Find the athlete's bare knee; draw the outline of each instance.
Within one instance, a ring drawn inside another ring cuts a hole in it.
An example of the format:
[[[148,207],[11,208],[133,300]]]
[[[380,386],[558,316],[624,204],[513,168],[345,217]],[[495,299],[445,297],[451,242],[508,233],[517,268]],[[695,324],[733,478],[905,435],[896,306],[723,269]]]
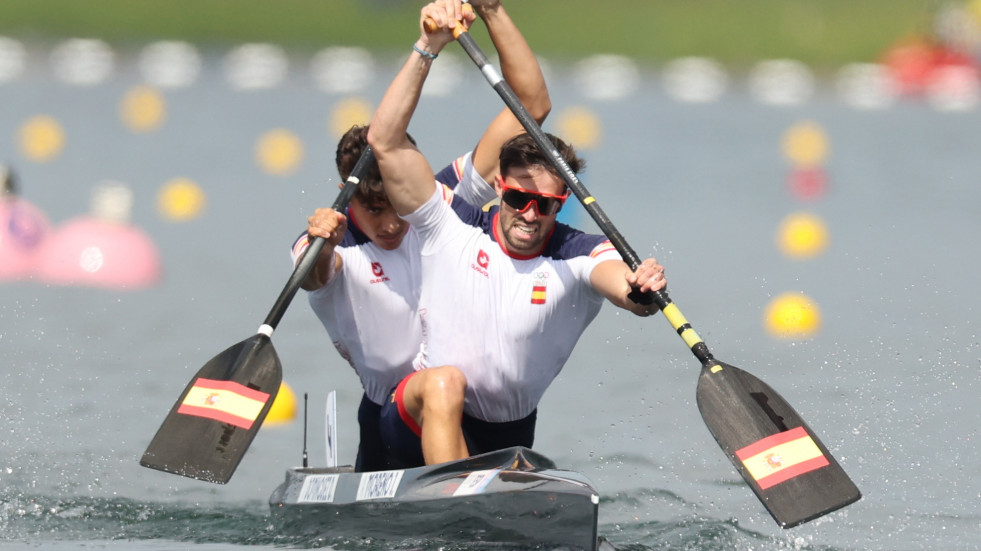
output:
[[[466,378],[460,370],[453,366],[444,366],[436,368],[432,368],[428,370],[424,391],[424,408],[452,409],[462,408],[467,384]]]
[[[429,379],[429,384],[439,387],[440,391],[444,393],[455,394],[461,394],[466,390],[467,384],[465,375],[456,366],[442,366],[433,370],[433,377]]]

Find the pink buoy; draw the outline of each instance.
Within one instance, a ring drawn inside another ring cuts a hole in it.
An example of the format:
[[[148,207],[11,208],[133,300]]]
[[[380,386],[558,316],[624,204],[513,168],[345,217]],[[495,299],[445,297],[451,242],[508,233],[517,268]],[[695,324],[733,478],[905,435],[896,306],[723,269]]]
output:
[[[814,200],[820,198],[826,194],[828,189],[828,176],[826,171],[820,167],[798,167],[791,170],[788,179],[788,186],[791,192],[797,199],[804,200]]]
[[[8,281],[28,278],[34,271],[37,252],[50,231],[51,227],[46,215],[31,203],[15,195],[14,175],[6,165],[0,165],[0,281]]]
[[[144,231],[129,223],[129,214],[132,203],[132,193],[129,188],[120,184],[111,184],[98,187],[94,196],[92,213],[72,219],[59,226],[46,241],[39,254],[38,275],[45,282],[62,285],[79,285],[97,287],[134,289],[148,287],[158,283],[162,274],[158,248]]]

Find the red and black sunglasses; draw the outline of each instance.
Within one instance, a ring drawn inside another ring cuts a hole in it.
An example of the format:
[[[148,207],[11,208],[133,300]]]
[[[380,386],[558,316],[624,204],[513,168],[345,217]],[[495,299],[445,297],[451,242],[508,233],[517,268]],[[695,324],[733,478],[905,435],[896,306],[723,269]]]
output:
[[[530,206],[534,204],[538,215],[545,216],[550,216],[558,213],[569,195],[568,191],[565,195],[558,195],[550,194],[509,186],[502,182],[502,194],[501,198],[502,202],[514,209],[519,213],[524,213]]]

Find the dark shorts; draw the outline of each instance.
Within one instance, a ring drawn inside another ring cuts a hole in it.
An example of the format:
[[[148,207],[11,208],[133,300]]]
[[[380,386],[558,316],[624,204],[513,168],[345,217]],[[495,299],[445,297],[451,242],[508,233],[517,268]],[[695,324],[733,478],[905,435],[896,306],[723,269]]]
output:
[[[410,468],[424,465],[419,427],[405,409],[402,403],[402,391],[407,381],[412,375],[408,375],[390,394],[390,399],[381,407],[380,422],[380,432],[387,457],[394,468]],[[514,421],[498,423],[483,421],[465,414],[463,415],[462,426],[469,453],[475,455],[515,446],[533,447],[537,416],[537,409],[527,417]]]
[[[375,404],[364,394],[358,412],[358,418],[360,433],[360,441],[355,466],[356,472],[366,472],[386,470],[393,468],[388,460],[380,430],[380,417],[382,406]]]

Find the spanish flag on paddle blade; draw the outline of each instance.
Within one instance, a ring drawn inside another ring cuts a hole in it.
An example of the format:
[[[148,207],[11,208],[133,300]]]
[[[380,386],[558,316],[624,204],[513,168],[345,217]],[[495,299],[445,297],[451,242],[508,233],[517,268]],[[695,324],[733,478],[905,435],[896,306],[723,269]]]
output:
[[[247,387],[236,382],[198,378],[192,388],[188,391],[177,412],[183,414],[207,418],[248,430],[260,414],[270,395]]]
[[[829,465],[830,463],[803,427],[798,427],[793,429],[769,436],[736,451],[736,455],[741,461],[761,489],[765,490],[800,475]]]

